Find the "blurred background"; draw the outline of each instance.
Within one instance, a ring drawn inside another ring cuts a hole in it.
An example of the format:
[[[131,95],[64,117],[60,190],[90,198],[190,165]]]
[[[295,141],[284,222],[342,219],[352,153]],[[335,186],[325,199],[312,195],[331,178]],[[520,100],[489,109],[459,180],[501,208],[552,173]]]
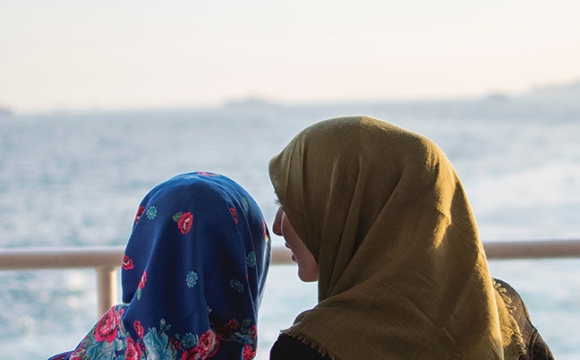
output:
[[[253,0],[244,2],[128,1],[0,0],[0,247],[125,245],[139,200],[154,186],[177,174],[200,170],[218,172],[236,180],[255,197],[270,225],[276,209],[267,171],[267,161],[304,127],[321,120],[342,115],[371,115],[431,138],[447,153],[464,184],[484,240],[580,239],[580,34],[577,23],[580,14],[580,2],[563,0],[470,2],[412,0],[401,3],[373,1],[298,1],[279,3]],[[2,272],[0,279],[0,358],[40,359],[73,348],[97,320],[95,274],[89,270]],[[512,284],[523,296],[533,320],[558,359],[576,359],[580,348],[580,259],[552,260],[490,261],[491,274]],[[260,359],[267,359],[269,348],[281,329],[290,326],[297,313],[316,305],[316,284],[301,284],[293,266],[273,266],[260,316]],[[283,245],[275,236],[274,245]]]

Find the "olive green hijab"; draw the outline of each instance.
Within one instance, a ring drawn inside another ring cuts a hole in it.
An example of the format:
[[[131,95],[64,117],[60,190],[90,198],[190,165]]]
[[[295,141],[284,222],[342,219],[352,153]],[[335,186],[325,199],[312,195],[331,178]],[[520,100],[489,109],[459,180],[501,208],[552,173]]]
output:
[[[471,209],[459,179],[444,153],[430,140],[385,122],[368,117],[346,117],[320,122],[302,131],[270,163],[270,176],[279,199],[291,223],[319,264],[319,305],[298,316],[293,326],[283,332],[299,339],[321,352],[339,360],[414,359],[517,359],[522,346],[519,330],[509,311],[509,304],[494,287]]]

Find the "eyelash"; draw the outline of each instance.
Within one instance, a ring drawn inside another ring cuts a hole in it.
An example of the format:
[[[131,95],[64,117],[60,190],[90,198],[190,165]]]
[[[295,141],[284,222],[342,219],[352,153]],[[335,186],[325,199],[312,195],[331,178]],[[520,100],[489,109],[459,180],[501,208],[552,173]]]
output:
[[[280,206],[282,206],[281,201],[280,203],[279,199],[275,199],[274,201],[275,205]]]

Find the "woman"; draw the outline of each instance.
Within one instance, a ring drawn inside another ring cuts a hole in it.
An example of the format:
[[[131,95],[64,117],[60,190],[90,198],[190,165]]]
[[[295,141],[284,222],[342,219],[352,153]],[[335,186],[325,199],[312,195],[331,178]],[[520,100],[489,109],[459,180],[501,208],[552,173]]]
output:
[[[143,200],[138,210],[122,264],[123,304],[111,308],[72,352],[55,356],[50,359],[67,359],[115,360],[126,359],[193,360],[210,358],[215,359],[253,359],[257,346],[256,320],[270,259],[270,244],[266,227],[259,208],[247,192],[230,179],[216,174],[198,172],[177,176],[154,188]]]
[[[529,343],[522,333],[513,313],[517,311],[505,290],[490,277],[483,249],[469,204],[459,179],[443,152],[430,140],[382,121],[367,117],[348,117],[320,122],[302,131],[270,163],[270,176],[281,205],[272,230],[277,234],[283,235],[299,267],[299,277],[305,281],[318,281],[319,302],[316,307],[299,315],[292,327],[283,331],[271,352],[271,359],[331,359],[335,360],[416,359],[517,359],[524,354]]]

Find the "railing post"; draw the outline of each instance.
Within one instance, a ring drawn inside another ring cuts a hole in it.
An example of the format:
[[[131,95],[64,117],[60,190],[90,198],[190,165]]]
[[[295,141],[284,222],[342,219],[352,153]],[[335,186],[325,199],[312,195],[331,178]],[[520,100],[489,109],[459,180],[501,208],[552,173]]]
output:
[[[97,275],[98,297],[98,316],[99,318],[109,310],[114,305],[117,300],[117,284],[116,267],[108,266],[100,266],[96,268]]]

